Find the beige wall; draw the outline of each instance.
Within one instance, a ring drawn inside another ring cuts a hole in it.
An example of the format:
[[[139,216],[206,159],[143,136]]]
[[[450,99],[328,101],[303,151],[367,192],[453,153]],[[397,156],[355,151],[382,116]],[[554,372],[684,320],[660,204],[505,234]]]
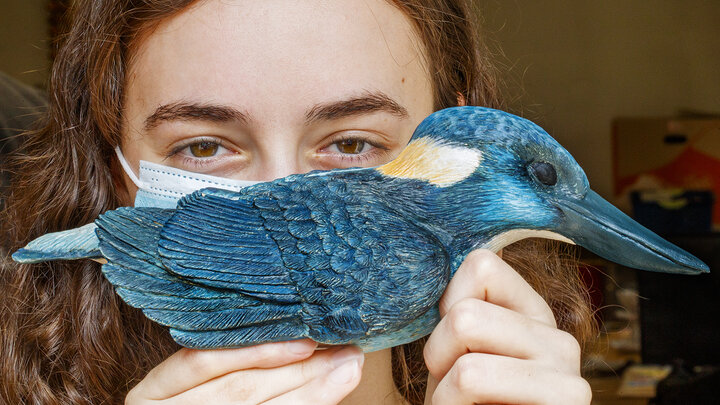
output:
[[[611,150],[610,142],[611,120],[618,116],[647,116],[674,115],[678,109],[693,109],[720,113],[720,1],[710,0],[675,1],[671,0],[635,0],[576,1],[564,0],[478,0],[478,5],[483,13],[488,32],[504,50],[506,56],[500,60],[514,97],[520,94],[520,99],[511,101],[512,108],[542,125],[572,153],[587,172],[593,188],[607,197],[611,192]],[[525,94],[518,92],[521,87]]]
[[[37,86],[44,86],[47,75],[49,53],[47,39],[47,0],[0,0],[0,70],[26,83]]]

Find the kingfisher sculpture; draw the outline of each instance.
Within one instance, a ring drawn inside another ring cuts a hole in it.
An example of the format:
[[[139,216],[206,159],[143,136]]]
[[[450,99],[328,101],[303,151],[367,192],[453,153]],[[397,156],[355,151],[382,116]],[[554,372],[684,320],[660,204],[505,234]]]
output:
[[[357,344],[367,352],[405,343],[430,333],[439,319],[437,304],[451,277],[468,253],[477,248],[496,250],[525,237],[545,237],[576,243],[608,259],[634,268],[671,273],[707,273],[707,265],[637,224],[590,189],[585,174],[569,153],[536,124],[504,112],[480,107],[458,107],[435,112],[421,123],[404,151],[393,162],[374,168],[356,168],[295,175],[235,191],[204,189],[183,197],[175,208],[125,207],[103,213],[92,225],[40,237],[12,255],[19,262],[90,258],[106,261],[101,270],[127,304],[142,309],[147,317],[169,328],[174,339],[183,346],[195,348],[233,347],[308,337],[325,344]]]

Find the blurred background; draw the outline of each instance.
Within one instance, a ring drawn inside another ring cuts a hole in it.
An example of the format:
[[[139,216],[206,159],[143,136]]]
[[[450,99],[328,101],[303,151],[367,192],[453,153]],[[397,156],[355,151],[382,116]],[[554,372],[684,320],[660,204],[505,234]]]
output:
[[[484,0],[476,2],[489,44],[498,61],[510,110],[537,122],[569,150],[586,171],[594,189],[648,227],[704,260],[716,272],[696,278],[640,272],[609,263],[581,251],[586,277],[603,331],[585,360],[585,372],[594,388],[594,404],[720,404],[720,344],[720,235],[720,204],[716,202],[720,189],[720,2],[699,0],[683,1],[512,1]]]
[[[51,2],[47,0],[3,0],[0,4],[0,71],[5,73],[25,83],[36,87],[43,88],[49,73],[50,61],[51,8],[62,7],[66,2],[61,2],[56,6],[51,6]]]
[[[716,273],[695,277],[670,276],[636,272],[607,263],[583,251],[584,275],[592,289],[592,298],[604,330],[585,360],[585,371],[595,390],[594,404],[687,404],[720,403],[720,376],[720,280],[716,274],[720,268],[720,205],[716,202],[720,187],[720,2],[712,0],[581,1],[551,0],[475,0],[485,37],[495,58],[510,111],[536,121],[570,151],[586,171],[594,189],[647,226],[705,260]],[[51,56],[51,44],[67,0],[1,0],[0,5],[0,69],[9,79],[42,91],[47,80]],[[13,147],[8,141],[27,120],[9,122],[7,116],[0,126],[9,135],[0,145],[5,152]],[[42,105],[29,91],[29,102],[18,111],[26,118],[33,117],[33,105]]]

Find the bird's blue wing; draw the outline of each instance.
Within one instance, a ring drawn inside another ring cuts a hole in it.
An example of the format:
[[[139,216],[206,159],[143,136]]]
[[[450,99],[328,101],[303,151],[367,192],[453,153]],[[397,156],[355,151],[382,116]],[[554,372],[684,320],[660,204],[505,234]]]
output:
[[[152,208],[134,208],[124,207],[104,214],[96,221],[101,252],[108,261],[102,268],[104,275],[116,288],[116,292],[130,305],[141,309],[151,319],[170,328],[171,335],[183,346],[195,348],[212,348],[238,346],[239,342],[256,341],[287,340],[297,338],[305,332],[305,328],[297,319],[298,306],[266,307],[262,301],[235,291],[213,288],[189,282],[167,271],[157,255],[157,247],[161,229],[175,210]],[[232,334],[227,333],[228,329],[234,330]]]
[[[158,249],[163,264],[169,271],[188,282],[215,290],[236,293],[263,303],[260,309],[291,308],[297,310],[295,315],[307,329],[306,336],[325,343],[353,343],[360,339],[401,328],[422,314],[437,302],[449,278],[448,256],[440,243],[430,234],[385,202],[381,176],[373,171],[340,179],[335,176],[305,175],[256,186],[242,193],[207,189],[194,193],[181,201],[177,210],[162,229]],[[236,342],[240,344],[249,344],[258,342]]]

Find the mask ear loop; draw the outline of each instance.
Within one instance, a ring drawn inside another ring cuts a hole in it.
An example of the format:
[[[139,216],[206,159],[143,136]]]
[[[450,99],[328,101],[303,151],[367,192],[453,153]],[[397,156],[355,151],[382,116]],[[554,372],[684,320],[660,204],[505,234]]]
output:
[[[139,189],[143,189],[143,185],[132,169],[122,153],[119,146],[116,146],[114,149],[120,163],[126,173],[131,180]]]

